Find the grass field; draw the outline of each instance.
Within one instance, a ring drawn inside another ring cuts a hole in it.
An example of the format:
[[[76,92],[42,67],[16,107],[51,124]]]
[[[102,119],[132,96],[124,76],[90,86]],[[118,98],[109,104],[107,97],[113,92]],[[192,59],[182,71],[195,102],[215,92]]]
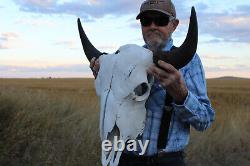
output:
[[[99,119],[98,109],[99,111],[98,99],[95,94],[93,79],[0,79],[0,166],[95,166],[100,165],[100,144],[98,127]],[[216,113],[216,119],[211,128],[203,133],[192,131],[190,143],[186,150],[187,154],[187,164],[197,166],[246,166],[250,165],[250,79],[222,78],[208,80],[208,93]]]

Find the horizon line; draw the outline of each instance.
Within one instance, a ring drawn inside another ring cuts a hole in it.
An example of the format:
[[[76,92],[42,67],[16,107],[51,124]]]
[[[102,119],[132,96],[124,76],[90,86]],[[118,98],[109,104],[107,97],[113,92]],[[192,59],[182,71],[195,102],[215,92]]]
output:
[[[94,77],[93,76],[85,77],[73,77],[75,76],[69,77],[57,77],[47,76],[45,77],[0,77],[0,79],[94,79]],[[209,77],[204,79],[220,79],[224,78],[239,79],[250,79],[250,77],[245,77],[229,76],[221,76],[217,77]]]

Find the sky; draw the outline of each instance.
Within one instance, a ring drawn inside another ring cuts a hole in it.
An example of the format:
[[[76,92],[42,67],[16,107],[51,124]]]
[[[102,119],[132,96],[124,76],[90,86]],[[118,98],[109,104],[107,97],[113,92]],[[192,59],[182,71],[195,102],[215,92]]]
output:
[[[5,78],[21,78],[62,77],[93,77],[87,59],[84,54],[81,44],[77,27],[77,18],[80,18],[84,29],[89,38],[96,47],[103,52],[113,53],[121,46],[127,44],[132,44],[143,45],[144,43],[141,33],[140,23],[135,18],[139,11],[140,5],[144,0],[35,0],[0,0],[0,77]],[[193,5],[196,9],[199,27],[199,39],[197,52],[201,59],[205,70],[206,78],[211,78],[225,76],[233,76],[250,78],[250,0],[211,0],[207,1],[197,0],[172,0],[175,5],[177,13],[177,18],[181,21],[173,35],[174,42],[175,46],[180,46],[184,40],[187,32],[190,14],[190,10]]]

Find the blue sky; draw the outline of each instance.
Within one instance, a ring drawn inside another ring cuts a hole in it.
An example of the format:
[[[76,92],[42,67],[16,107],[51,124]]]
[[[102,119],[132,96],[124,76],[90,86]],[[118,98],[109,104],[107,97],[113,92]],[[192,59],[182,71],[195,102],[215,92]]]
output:
[[[78,17],[80,17],[84,28],[91,41],[95,44],[98,49],[107,52],[112,53],[118,49],[121,45],[128,44],[134,44],[143,45],[139,22],[135,18],[139,10],[140,5],[144,0],[116,0],[112,1],[108,0],[0,0],[0,77],[92,77],[88,62],[84,55],[79,38],[76,21]],[[205,70],[207,78],[223,76],[231,76],[250,77],[250,1],[242,0],[223,0],[219,1],[211,0],[206,2],[199,0],[173,0],[177,11],[177,16],[180,20],[180,24],[173,36],[175,45],[178,46],[183,42],[187,31],[191,5],[195,7],[197,12],[199,27],[199,34],[198,53],[202,60]]]

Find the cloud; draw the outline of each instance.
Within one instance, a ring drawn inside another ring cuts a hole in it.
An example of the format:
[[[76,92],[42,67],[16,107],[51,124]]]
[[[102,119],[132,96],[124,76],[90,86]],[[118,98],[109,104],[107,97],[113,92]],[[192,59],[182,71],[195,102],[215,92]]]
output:
[[[133,13],[138,10],[139,7],[141,2],[140,1],[128,0],[118,0],[114,1],[106,0],[88,0],[84,1],[80,0],[73,0],[69,2],[61,2],[58,0],[14,0],[14,1],[20,8],[20,10],[28,12],[47,14],[64,14],[75,15],[82,18],[87,19],[98,18],[102,17],[106,15],[113,15],[117,16],[127,14]]]
[[[65,65],[47,66],[32,66],[34,67],[26,66],[18,66],[4,65],[0,65],[0,71],[5,71],[22,72],[63,72],[67,71],[74,72],[79,72],[90,71],[90,70],[88,65],[79,64],[76,64],[72,65]]]
[[[74,49],[78,48],[77,45],[79,45],[75,43],[77,42],[71,41],[60,41],[56,42],[53,44],[65,47],[68,47],[70,49]]]
[[[216,55],[217,56],[209,55],[205,55],[201,57],[204,58],[208,60],[208,59],[215,60],[223,60],[230,59],[234,59],[236,58],[232,56],[228,56]]]
[[[218,4],[217,10],[213,10],[213,8],[210,3],[198,1],[194,2],[185,1],[181,0],[172,0],[175,4],[177,12],[177,16],[181,21],[180,27],[177,30],[176,35],[181,36],[185,35],[189,18],[191,5],[194,5],[196,8],[199,24],[199,28],[200,34],[204,34],[209,35],[214,38],[209,42],[231,42],[250,43],[250,5],[237,5],[233,8],[227,8],[221,4]],[[111,2],[110,0],[70,0],[66,1],[54,0],[13,0],[19,7],[22,11],[35,13],[46,14],[63,14],[74,15],[82,18],[86,21],[92,21],[98,18],[101,18],[107,15],[117,16],[128,15],[133,14],[135,17],[138,12],[141,4],[144,0],[116,0]],[[138,24],[135,24],[134,21],[130,20],[128,26],[134,28],[139,28]]]
[[[221,42],[233,42],[250,43],[250,38],[247,36],[250,36],[250,15],[249,11],[250,9],[250,5],[239,5],[232,9],[223,11],[199,10],[198,17],[200,28],[200,29],[201,34],[207,34],[215,38],[210,42],[216,42],[214,43]]]
[[[216,9],[208,3],[199,2],[193,5],[197,8],[196,9],[199,27],[199,33],[202,35],[208,35],[213,38],[209,43],[228,42],[250,43],[250,37],[249,39],[250,33],[250,5],[235,5],[235,7],[227,8],[224,6]],[[178,6],[181,2],[178,2],[178,4],[176,2],[177,10],[177,16],[180,20],[180,24],[181,23],[177,29],[176,34],[179,37],[184,35],[187,30],[187,26],[189,22],[189,18],[190,12],[189,14],[190,6],[187,4],[182,6],[181,10],[178,10]]]
[[[227,15],[217,14],[216,13],[212,14],[210,13],[203,16],[203,17],[208,19],[204,20],[200,20],[200,30],[202,34],[208,34],[214,37],[216,42],[220,41],[225,42],[235,42],[250,43],[250,37],[249,39],[250,33],[250,16],[236,16],[232,14]]]
[[[244,64],[240,64],[230,67],[205,67],[206,71],[209,72],[244,72],[242,71],[249,72],[250,70],[250,66],[248,66]]]
[[[18,38],[18,35],[16,33],[10,32],[6,32],[8,33],[4,33],[0,34],[0,49],[8,49],[12,47],[12,42]]]
[[[37,26],[41,27],[39,26],[43,26],[46,25],[44,26],[54,27],[55,25],[55,23],[51,21],[45,20],[31,19],[22,19],[17,21],[16,20],[16,24],[21,24],[28,25]]]
[[[90,68],[89,70],[89,65],[85,64],[74,64],[72,65],[65,65],[45,66],[24,66],[4,65],[0,65],[0,77],[9,77],[7,78],[14,77],[50,77],[48,76],[57,77],[92,77],[92,74]]]
[[[250,66],[247,66],[243,64],[244,65],[237,65],[230,67],[205,67],[206,77],[207,78],[212,78],[225,76],[229,76],[240,77],[249,78],[250,76]]]
[[[58,41],[54,43],[53,44],[57,46],[61,46],[65,48],[66,47],[70,49],[79,49],[79,44],[79,43],[72,40],[64,40],[62,41]],[[119,46],[115,45],[110,45],[106,44],[108,45],[96,45],[96,49],[97,48],[100,50],[111,50],[115,51],[114,50],[119,48]],[[80,46],[81,49],[83,47],[81,46]]]
[[[48,7],[52,5],[53,4],[53,0],[22,0],[23,3],[31,3],[31,4],[43,7]]]
[[[101,45],[97,46],[98,49],[103,50],[113,50],[118,49],[118,46],[114,45]]]
[[[250,16],[249,9],[250,11],[250,5],[241,5],[237,6],[235,10],[233,12],[237,13],[236,14],[236,15],[243,16]]]
[[[131,22],[129,25],[129,27],[137,29],[140,29],[141,27],[141,25],[139,23],[135,22]]]

